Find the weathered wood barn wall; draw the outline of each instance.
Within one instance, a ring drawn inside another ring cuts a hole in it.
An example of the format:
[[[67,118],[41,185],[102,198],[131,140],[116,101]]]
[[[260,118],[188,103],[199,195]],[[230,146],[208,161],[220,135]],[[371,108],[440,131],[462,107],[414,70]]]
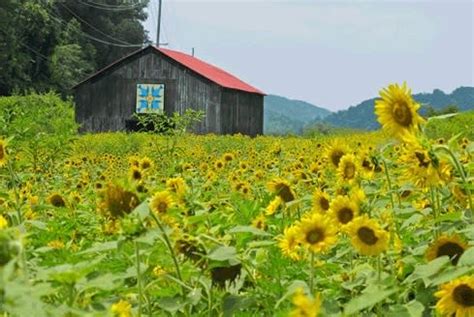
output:
[[[75,88],[76,120],[81,126],[80,131],[85,132],[124,131],[132,120],[136,107],[136,98],[137,84],[165,84],[164,101],[164,111],[168,114],[175,112],[183,113],[187,108],[204,111],[205,119],[194,127],[194,132],[199,133],[233,134],[240,133],[254,136],[263,133],[263,105],[264,93],[220,69],[188,55],[179,52],[148,46],[112,64],[78,84]]]

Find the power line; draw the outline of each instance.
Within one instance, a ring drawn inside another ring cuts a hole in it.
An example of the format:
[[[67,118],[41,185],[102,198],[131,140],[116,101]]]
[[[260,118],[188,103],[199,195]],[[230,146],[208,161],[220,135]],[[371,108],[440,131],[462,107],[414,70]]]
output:
[[[118,6],[103,4],[101,4],[90,1],[87,2],[79,0],[80,3],[87,6],[98,9],[108,11],[120,11],[133,10],[137,8],[138,7],[143,5],[143,3],[139,3],[133,4],[129,6],[117,5]]]
[[[16,40],[19,42],[16,42],[28,50],[34,53],[46,61],[49,61],[49,58],[41,53],[34,49],[28,45],[24,43],[20,40]],[[2,30],[2,32],[5,36],[7,34]]]
[[[114,40],[123,44],[131,45],[131,43],[118,39],[103,32],[86,21],[79,16],[75,13],[68,7],[60,2],[58,3],[63,7],[72,15],[76,18],[96,31],[101,34],[109,38],[110,39]]]
[[[82,30],[82,35],[94,41],[104,44],[119,47],[125,48],[138,47],[143,47],[143,44],[129,44],[129,45],[113,43],[95,37]],[[53,19],[55,21],[63,25],[68,26],[68,24],[62,20],[62,18],[57,16],[47,9],[46,10]]]

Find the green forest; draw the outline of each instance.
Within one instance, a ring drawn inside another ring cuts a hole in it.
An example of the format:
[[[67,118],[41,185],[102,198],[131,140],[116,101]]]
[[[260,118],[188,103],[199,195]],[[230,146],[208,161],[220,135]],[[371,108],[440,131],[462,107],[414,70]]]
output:
[[[0,95],[20,94],[34,91],[42,93],[52,90],[58,91],[64,96],[70,94],[72,87],[82,79],[123,56],[140,48],[149,41],[147,33],[142,24],[147,16],[145,10],[149,1],[124,2],[123,0],[99,0],[95,1],[79,0],[2,0],[0,8],[0,62]]]

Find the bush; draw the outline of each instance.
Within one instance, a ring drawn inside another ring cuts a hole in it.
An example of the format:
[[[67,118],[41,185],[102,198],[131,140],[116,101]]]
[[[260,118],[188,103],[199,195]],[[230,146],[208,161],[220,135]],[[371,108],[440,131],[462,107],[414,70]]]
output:
[[[35,165],[40,158],[46,161],[52,160],[67,150],[71,140],[75,135],[78,127],[74,118],[74,109],[71,101],[64,101],[56,93],[38,94],[34,93],[26,96],[18,96],[0,97],[0,137],[7,138],[12,138],[11,142],[17,145],[15,148],[20,149],[31,157]]]
[[[431,118],[426,126],[426,133],[429,137],[434,139],[443,138],[448,139],[457,134],[461,134],[462,136],[470,139],[474,139],[474,132],[472,128],[472,122],[474,122],[474,111],[469,111],[456,114],[452,116],[446,117],[435,117]]]

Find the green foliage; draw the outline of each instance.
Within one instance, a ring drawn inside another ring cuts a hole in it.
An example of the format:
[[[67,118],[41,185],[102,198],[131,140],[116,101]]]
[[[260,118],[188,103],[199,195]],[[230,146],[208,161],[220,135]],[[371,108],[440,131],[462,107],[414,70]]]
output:
[[[65,0],[27,0],[23,1],[3,0],[0,9],[0,34],[2,41],[0,48],[0,62],[2,66],[0,73],[0,95],[9,95],[20,92],[25,93],[31,91],[44,92],[55,89],[65,95],[70,93],[70,88],[95,70],[103,67],[134,50],[148,40],[142,24],[146,17],[144,11],[149,1],[141,1],[130,9],[116,11],[107,8],[123,5],[123,1],[119,0],[107,1],[104,8],[87,6],[85,1]]]
[[[40,157],[46,160],[51,160],[67,150],[71,139],[75,136],[77,129],[77,125],[74,119],[74,110],[71,102],[62,100],[57,94],[51,93],[42,95],[36,94],[32,94],[25,96],[20,96],[0,97],[0,136],[9,137],[14,136],[13,143],[18,145],[24,152],[30,155],[33,161],[37,163]]]
[[[151,132],[155,134],[174,135],[184,135],[188,129],[193,127],[194,124],[201,122],[204,117],[204,111],[199,111],[189,108],[181,115],[175,111],[171,117],[163,113],[135,114],[135,117],[138,121],[138,125],[142,131]]]
[[[335,127],[321,121],[305,126],[303,130],[303,135],[306,137],[314,137],[332,135],[339,135],[360,133],[364,131],[348,128]]]
[[[51,76],[51,82],[59,88],[59,90],[67,93],[71,91],[71,89],[78,80],[80,78],[84,78],[85,74],[90,74],[93,70],[91,62],[86,60],[83,50],[79,44],[67,44],[65,45],[57,45],[51,57],[51,61],[49,65]]]
[[[474,117],[474,111],[469,111],[467,112],[459,113],[452,116],[436,118],[438,117],[431,117],[425,129],[427,135],[431,138],[436,139],[443,138],[447,140],[456,135],[459,134],[470,139],[470,140],[474,139],[474,131],[473,127]]]
[[[425,106],[425,116],[429,118],[432,117],[448,114],[455,113],[459,112],[459,108],[455,105],[450,105],[446,106],[443,108],[438,110],[433,107],[429,105]]]

